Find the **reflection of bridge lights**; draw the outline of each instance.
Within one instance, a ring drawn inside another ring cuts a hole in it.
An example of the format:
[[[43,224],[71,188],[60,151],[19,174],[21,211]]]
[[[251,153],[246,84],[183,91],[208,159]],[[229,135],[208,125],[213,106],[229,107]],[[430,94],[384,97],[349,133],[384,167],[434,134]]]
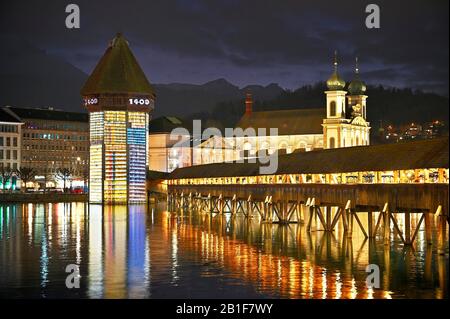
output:
[[[336,290],[336,294],[335,299],[341,299],[342,293],[342,282],[340,276],[340,272],[337,272],[336,275],[336,280],[335,278],[336,284],[335,282]]]
[[[172,235],[171,242],[172,240],[172,283],[173,283],[177,282],[179,278],[178,275],[177,271],[178,267],[178,243],[176,226],[173,230]]]
[[[373,294],[374,292],[372,286],[369,286],[367,289],[367,299],[374,299]]]
[[[327,284],[326,269],[323,269],[322,274],[322,299],[326,299],[327,297]]]
[[[351,292],[350,298],[352,299],[356,299],[357,295],[357,291],[356,282],[354,277],[352,277],[351,285],[351,289],[350,294]]]

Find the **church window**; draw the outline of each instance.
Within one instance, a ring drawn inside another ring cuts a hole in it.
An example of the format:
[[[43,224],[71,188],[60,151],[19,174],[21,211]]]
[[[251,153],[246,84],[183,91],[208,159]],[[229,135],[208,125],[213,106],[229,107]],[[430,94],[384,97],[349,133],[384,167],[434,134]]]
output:
[[[333,100],[330,104],[330,116],[336,116],[336,102],[334,101]]]

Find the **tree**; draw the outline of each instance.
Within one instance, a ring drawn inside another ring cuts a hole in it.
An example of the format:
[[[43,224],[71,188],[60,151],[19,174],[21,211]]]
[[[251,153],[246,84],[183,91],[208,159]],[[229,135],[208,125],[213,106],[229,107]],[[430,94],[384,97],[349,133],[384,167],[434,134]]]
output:
[[[34,168],[28,167],[21,167],[21,168],[16,170],[16,173],[17,175],[25,185],[24,189],[26,192],[27,188],[27,183],[34,180],[34,176],[36,175],[36,171]]]
[[[0,167],[0,175],[2,183],[2,190],[4,191],[6,187],[6,185],[10,180],[14,174],[14,171],[9,168]]]
[[[57,169],[55,177],[58,179],[63,181],[64,185],[64,192],[68,191],[66,185],[67,181],[71,179],[72,173],[71,169],[67,168],[61,168]]]

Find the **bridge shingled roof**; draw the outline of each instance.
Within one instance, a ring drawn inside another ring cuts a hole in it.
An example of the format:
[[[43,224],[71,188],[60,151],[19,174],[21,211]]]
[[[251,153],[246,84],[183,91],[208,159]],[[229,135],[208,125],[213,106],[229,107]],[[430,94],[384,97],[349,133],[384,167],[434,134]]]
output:
[[[448,137],[425,140],[405,142],[393,144],[387,144],[318,150],[307,152],[299,152],[278,156],[278,171],[274,174],[293,174],[336,173],[372,171],[400,170],[426,168],[449,168],[449,141]],[[259,176],[260,163],[215,163],[213,164],[200,165],[176,169],[169,175],[169,179],[208,177]]]

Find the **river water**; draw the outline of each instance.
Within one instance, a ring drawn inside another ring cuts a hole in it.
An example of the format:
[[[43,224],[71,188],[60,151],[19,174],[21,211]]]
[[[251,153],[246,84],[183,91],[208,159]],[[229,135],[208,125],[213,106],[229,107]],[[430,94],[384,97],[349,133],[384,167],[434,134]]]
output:
[[[258,217],[249,220],[241,216],[217,215],[195,212],[168,212],[164,203],[153,206],[103,206],[81,203],[58,203],[54,204],[0,204],[0,297],[7,298],[315,298],[322,299],[379,298],[448,298],[448,247],[445,255],[438,255],[436,242],[427,247],[422,228],[418,233],[415,245],[406,248],[397,237],[392,236],[390,244],[385,244],[380,236],[373,240],[365,240],[363,234],[356,229],[352,238],[348,240],[339,224],[332,234],[320,230],[313,224],[313,232],[307,232],[303,224],[278,225],[261,223]],[[380,288],[368,288],[366,284],[366,268],[371,263],[380,270],[379,280]],[[67,265],[76,265],[80,273],[79,288],[67,289],[66,280],[70,273]],[[414,216],[411,222],[418,223]],[[398,223],[402,227],[401,215]],[[432,238],[436,241],[435,230]]]

